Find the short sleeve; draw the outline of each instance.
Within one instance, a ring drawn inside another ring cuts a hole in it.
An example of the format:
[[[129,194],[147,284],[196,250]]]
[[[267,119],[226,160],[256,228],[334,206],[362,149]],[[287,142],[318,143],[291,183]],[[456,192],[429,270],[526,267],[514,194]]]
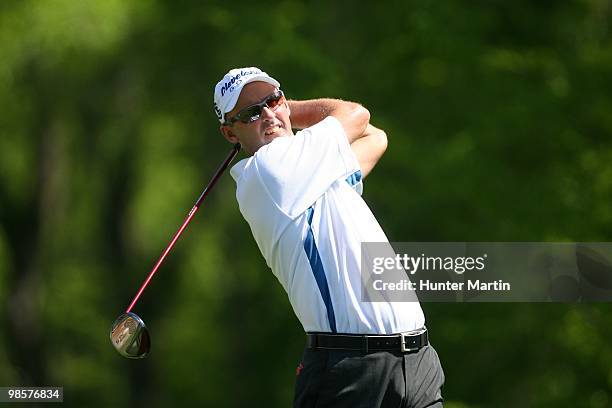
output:
[[[277,138],[267,145],[260,148],[254,157],[258,175],[263,186],[274,202],[280,209],[292,218],[302,213],[330,188],[333,183],[339,179],[347,180],[360,172],[359,164],[351,148],[343,128],[337,119],[330,116],[313,126],[298,132],[293,136]]]

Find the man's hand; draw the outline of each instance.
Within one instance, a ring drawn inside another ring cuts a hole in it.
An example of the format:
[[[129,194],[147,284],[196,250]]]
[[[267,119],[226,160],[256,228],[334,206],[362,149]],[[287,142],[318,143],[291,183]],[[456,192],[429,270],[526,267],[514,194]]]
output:
[[[293,127],[297,129],[302,129],[314,125],[329,116],[334,116],[342,125],[347,136],[349,143],[352,143],[359,138],[364,136],[370,117],[369,111],[361,105],[356,103],[335,99],[313,99],[315,100],[297,101],[288,101],[291,113],[290,118]]]
[[[384,131],[369,124],[368,124],[363,134],[353,142],[351,144],[351,148],[356,156],[361,168],[362,176],[365,178],[375,166],[386,150],[387,146],[387,137]]]

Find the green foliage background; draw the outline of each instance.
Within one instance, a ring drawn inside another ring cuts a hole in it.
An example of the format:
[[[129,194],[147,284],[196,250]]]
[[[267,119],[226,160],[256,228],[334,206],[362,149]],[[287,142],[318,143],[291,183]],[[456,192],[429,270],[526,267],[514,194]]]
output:
[[[140,406],[289,407],[296,368],[305,338],[282,289],[267,268],[234,201],[234,181],[226,174],[135,309],[152,330],[153,352],[143,362],[119,358],[107,339],[111,322],[125,307],[230,146],[220,136],[212,109],[212,87],[230,67],[257,65],[279,79],[289,98],[336,97],[362,102],[372,113],[372,122],[388,132],[389,150],[365,184],[365,197],[392,241],[612,241],[612,79],[611,2],[607,0],[531,1],[521,0],[337,2],[284,0],[273,2],[166,0],[3,0],[0,7],[0,385],[63,385],[66,407]],[[609,304],[423,304],[433,342],[442,359],[447,379],[445,394],[448,407],[604,407],[612,405],[612,310]]]

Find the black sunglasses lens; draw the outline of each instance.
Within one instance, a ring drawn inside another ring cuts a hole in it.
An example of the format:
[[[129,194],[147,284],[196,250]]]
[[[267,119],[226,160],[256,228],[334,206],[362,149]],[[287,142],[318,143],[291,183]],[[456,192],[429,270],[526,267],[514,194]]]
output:
[[[254,121],[258,119],[261,114],[262,109],[260,105],[255,105],[247,108],[240,112],[240,113],[236,118],[242,122],[246,124],[247,124]]]

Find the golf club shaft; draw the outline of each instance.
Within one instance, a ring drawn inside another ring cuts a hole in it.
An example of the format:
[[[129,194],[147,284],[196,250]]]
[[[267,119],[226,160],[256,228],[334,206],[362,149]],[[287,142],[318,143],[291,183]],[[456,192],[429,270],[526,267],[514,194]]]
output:
[[[131,302],[125,313],[129,313],[132,309],[151,280],[180,236],[191,220],[199,208],[204,199],[231,162],[240,150],[240,144],[237,143],[220,166],[192,208],[181,226],[175,234],[148,276]]]

